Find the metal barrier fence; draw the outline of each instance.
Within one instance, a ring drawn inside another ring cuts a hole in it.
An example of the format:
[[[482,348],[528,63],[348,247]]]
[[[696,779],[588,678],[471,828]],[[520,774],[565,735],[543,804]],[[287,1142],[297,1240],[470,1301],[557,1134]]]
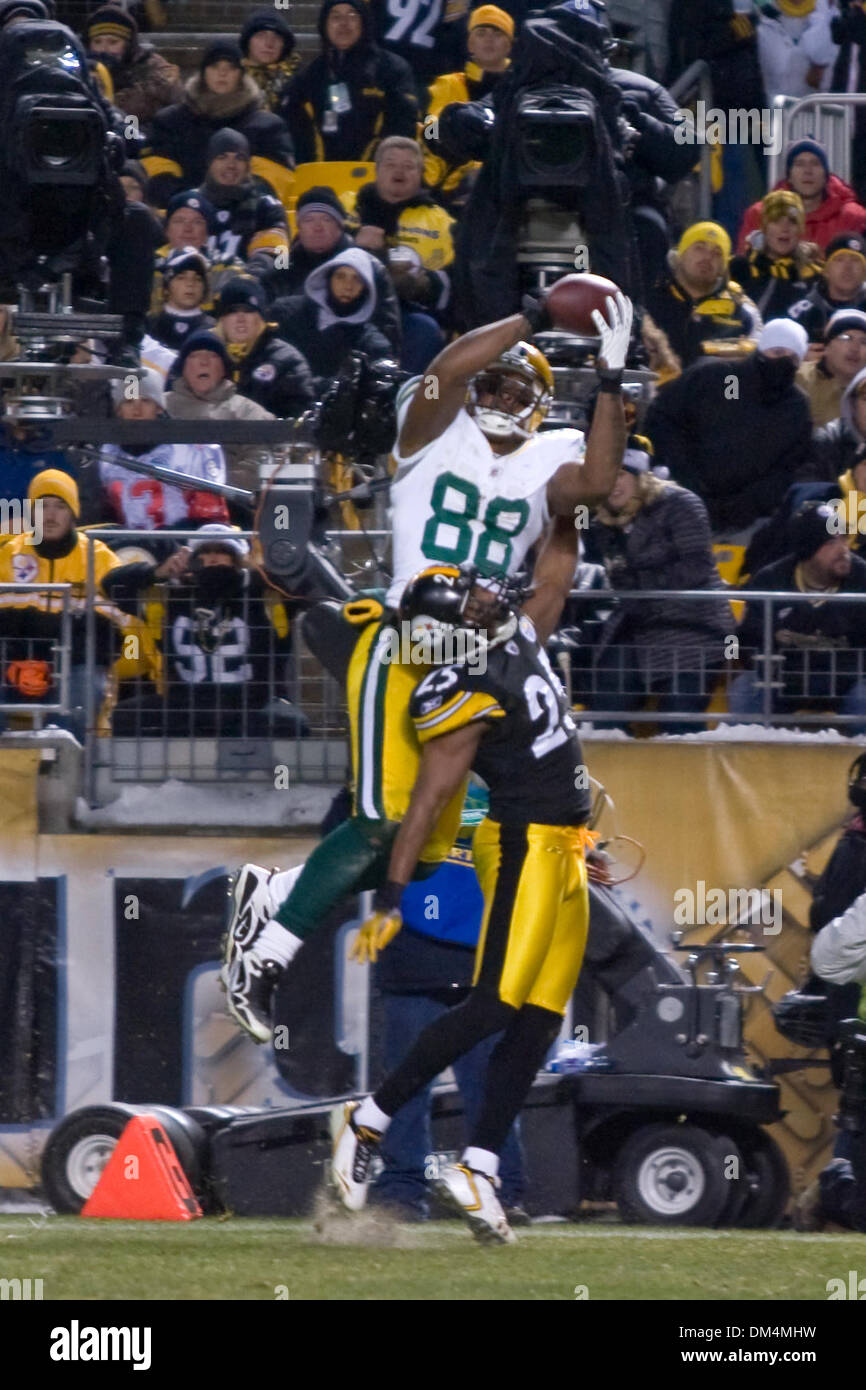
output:
[[[54,716],[54,723],[68,716],[74,701],[72,672],[74,657],[72,638],[72,602],[85,603],[84,597],[74,601],[73,586],[66,584],[0,583],[0,733],[7,728],[10,714],[25,712],[39,728],[45,716]]]
[[[56,700],[26,699],[6,681],[0,690],[0,719],[23,713],[75,721],[75,703],[85,740],[86,798],[95,805],[98,785],[173,780],[209,784],[249,781],[275,786],[282,771],[291,783],[341,784],[347,774],[347,721],[343,692],[299,640],[297,603],[270,592],[261,582],[201,578],[220,571],[210,564],[198,567],[195,583],[131,583],[111,594],[111,604],[128,615],[125,624],[106,622],[103,609],[63,585],[7,585],[0,587],[0,651],[5,675],[14,660],[51,661]],[[726,724],[838,729],[848,734],[866,734],[866,594],[837,594],[820,598],[824,615],[832,609],[834,638],[812,640],[797,626],[796,609],[816,602],[815,595],[734,590],[593,591],[573,592],[553,651],[579,721],[599,728],[653,726],[668,733],[700,731]],[[19,621],[28,600],[48,594],[59,620],[58,634],[48,642],[29,635]],[[760,612],[760,636],[751,652],[742,647],[731,603]],[[105,533],[114,543],[194,539],[197,532]],[[359,542],[358,532],[331,533],[331,542],[340,557]],[[707,603],[722,604],[723,621],[707,625]],[[618,614],[620,631],[605,639]],[[95,592],[92,557],[88,587]]]
[[[809,136],[817,140],[826,148],[830,170],[845,181],[850,183],[855,107],[866,105],[866,93],[816,93],[802,98],[777,97],[774,103],[774,114],[782,123],[781,138],[776,140],[768,158],[768,188],[772,188],[784,174],[784,152],[793,141]]]

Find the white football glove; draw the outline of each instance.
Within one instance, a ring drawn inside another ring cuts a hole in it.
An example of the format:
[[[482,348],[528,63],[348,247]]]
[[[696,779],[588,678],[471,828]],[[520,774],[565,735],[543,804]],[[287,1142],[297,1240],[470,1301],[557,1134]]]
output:
[[[598,310],[593,310],[592,319],[601,337],[601,343],[598,356],[603,359],[605,368],[609,371],[618,371],[624,369],[631,336],[633,313],[632,302],[619,290],[615,297],[609,296],[606,304],[607,318]]]

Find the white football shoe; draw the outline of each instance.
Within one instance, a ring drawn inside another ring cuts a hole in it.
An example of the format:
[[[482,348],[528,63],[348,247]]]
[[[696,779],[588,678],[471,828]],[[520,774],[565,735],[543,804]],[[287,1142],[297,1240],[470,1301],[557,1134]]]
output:
[[[482,1244],[501,1244],[514,1243],[516,1238],[509,1224],[496,1192],[496,1181],[488,1175],[455,1162],[442,1168],[433,1184],[435,1192],[443,1202],[467,1221],[476,1239]]]
[[[358,1110],[360,1102],[349,1102],[331,1111],[331,1124],[333,1140],[331,1167],[332,1181],[344,1206],[350,1211],[359,1211],[364,1207],[367,1197],[370,1163],[376,1153],[382,1137],[380,1132],[354,1122],[354,1114]]]
[[[236,963],[240,954],[252,947],[259,933],[267,921],[273,918],[280,904],[274,902],[268,886],[277,870],[270,870],[247,862],[230,881],[229,895],[231,905],[224,945],[224,971],[226,975]]]

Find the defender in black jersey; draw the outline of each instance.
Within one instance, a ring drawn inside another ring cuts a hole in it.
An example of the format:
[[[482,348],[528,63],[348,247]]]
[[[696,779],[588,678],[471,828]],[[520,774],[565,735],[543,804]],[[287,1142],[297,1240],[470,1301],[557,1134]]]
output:
[[[399,904],[431,825],[471,767],[484,778],[490,790],[490,811],[473,840],[473,854],[485,904],[472,993],[466,1001],[426,1029],[406,1058],[371,1098],[345,1106],[331,1169],[345,1204],[354,1210],[363,1205],[367,1170],[377,1143],[395,1112],[458,1057],[489,1035],[505,1030],[490,1060],[481,1114],[463,1159],[441,1171],[436,1187],[468,1220],[481,1240],[507,1241],[513,1238],[495,1193],[498,1151],[558,1030],[580,972],[588,925],[585,852],[590,804],[586,772],[575,726],[530,616],[519,616],[494,592],[480,587],[472,570],[436,565],[416,576],[407,588],[400,614],[415,632],[474,630],[485,658],[434,668],[412,692],[410,712],[423,752],[410,804],[393,845],[386,888],[376,896],[375,913],[363,924],[355,950],[360,959],[373,959],[400,929]],[[573,573],[574,539],[570,573],[566,549],[557,614]]]

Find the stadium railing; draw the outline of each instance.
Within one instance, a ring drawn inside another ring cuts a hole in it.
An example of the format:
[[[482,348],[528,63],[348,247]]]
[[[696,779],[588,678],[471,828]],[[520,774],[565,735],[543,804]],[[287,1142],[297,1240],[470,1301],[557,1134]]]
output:
[[[104,703],[98,709],[95,679],[86,679],[85,799],[95,806],[107,786],[130,782],[160,783],[170,779],[204,785],[249,782],[278,787],[281,774],[292,784],[340,785],[348,774],[347,719],[342,690],[302,645],[297,618],[304,605],[277,595],[256,612],[248,596],[238,614],[249,630],[249,646],[238,650],[237,632],[211,631],[209,613],[193,603],[185,611],[174,594],[171,614],[205,639],[205,657],[189,652],[189,677],[198,661],[198,680],[190,680],[173,667],[168,645],[163,643],[162,673],[135,668],[121,629],[112,630],[111,666],[115,675]],[[866,650],[851,647],[777,648],[774,644],[774,608],[815,602],[811,594],[726,590],[574,591],[554,655],[578,720],[601,732],[615,724],[634,731],[678,733],[684,725],[704,730],[732,724],[810,730],[833,728],[850,735],[865,732],[866,714],[840,710],[853,685],[866,681]],[[660,711],[652,694],[635,708],[623,709],[623,700],[644,675],[645,657],[636,655],[634,641],[623,640],[605,647],[606,678],[599,679],[600,629],[607,614],[627,603],[629,620],[650,603],[656,624],[665,625],[660,603],[678,604],[723,604],[731,624],[725,641],[685,624],[680,658],[656,644],[648,654],[659,675],[672,675],[673,695],[694,696],[697,707]],[[70,592],[66,585],[3,586],[0,592],[57,591],[63,599],[63,638],[50,649],[62,696],[59,703],[19,705],[0,690],[0,710],[46,715],[68,711],[67,675],[72,658]],[[754,655],[738,650],[738,628],[729,604],[746,600],[762,610],[762,642]],[[162,584],[141,595],[138,615],[158,645],[162,642],[170,585]],[[726,705],[733,683],[746,669],[756,672],[752,687],[760,697],[760,711],[734,714]],[[74,656],[92,678],[98,670],[94,610],[88,602],[84,652],[77,646]],[[113,544],[189,540],[196,532],[104,532]],[[339,556],[358,543],[357,531],[329,533]],[[866,594],[835,594],[832,603],[856,611],[866,603]],[[237,678],[226,683],[211,678],[227,671]],[[285,617],[275,621],[274,607],[285,603]]]
[[[72,585],[64,583],[0,584],[0,715],[5,723],[10,715],[25,715],[33,719],[33,727],[41,727],[46,716],[67,715],[70,711],[70,670],[73,658],[72,633]],[[49,699],[24,698],[13,679],[16,665],[20,670],[22,662],[42,662],[50,669],[51,685],[45,694],[54,696]],[[18,634],[26,622],[26,615],[35,611],[60,615],[60,635],[58,640],[37,635]]]
[[[802,98],[779,96],[773,103],[774,118],[782,122],[780,139],[775,137],[767,155],[767,186],[772,189],[784,174],[785,150],[796,140],[808,137],[819,141],[827,151],[830,170],[846,182],[850,182],[852,150],[856,107],[866,105],[866,93],[815,93]]]

